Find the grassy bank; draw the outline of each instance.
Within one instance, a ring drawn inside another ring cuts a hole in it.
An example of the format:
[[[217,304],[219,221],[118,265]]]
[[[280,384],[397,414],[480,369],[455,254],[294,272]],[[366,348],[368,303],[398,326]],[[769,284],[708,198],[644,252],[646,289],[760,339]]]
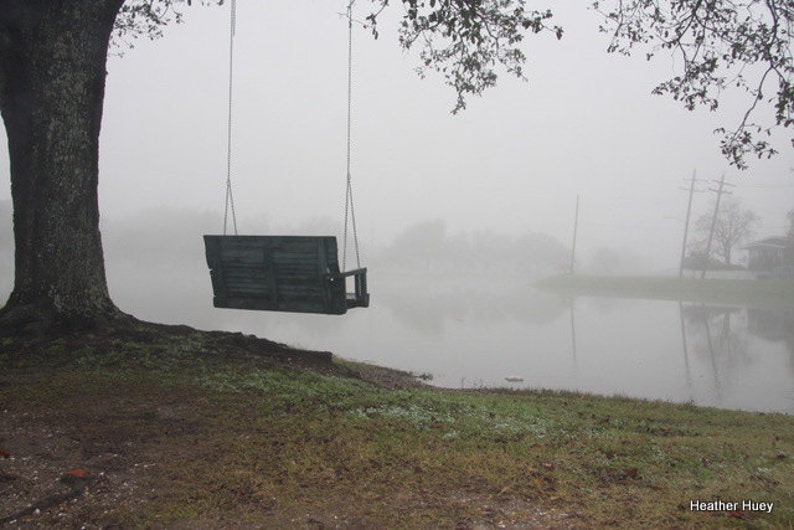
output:
[[[28,525],[178,527],[364,528],[597,527],[757,527],[790,528],[794,521],[794,418],[556,392],[452,392],[420,387],[400,374],[351,363],[319,362],[304,366],[294,364],[300,353],[246,355],[244,345],[234,357],[206,344],[200,333],[184,332],[177,340],[137,343],[118,341],[95,348],[90,339],[48,345],[38,357],[22,356],[8,342],[0,356],[0,445],[10,458],[0,459],[0,520],[12,525],[8,517]],[[692,501],[740,502],[736,510],[692,511]],[[67,502],[41,502],[63,491],[76,491],[75,483],[86,487]],[[741,501],[774,503],[771,513],[742,509]],[[39,511],[23,509],[39,501]]]
[[[563,275],[544,279],[536,283],[537,287],[567,294],[587,296],[624,297],[694,301],[723,304],[735,304],[769,306],[794,306],[794,280],[738,280],[708,279],[626,276],[595,276]]]

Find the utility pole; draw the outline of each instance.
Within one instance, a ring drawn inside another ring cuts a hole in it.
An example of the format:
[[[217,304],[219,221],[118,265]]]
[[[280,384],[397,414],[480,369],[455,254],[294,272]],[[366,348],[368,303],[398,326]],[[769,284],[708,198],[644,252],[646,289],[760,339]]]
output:
[[[715,192],[717,196],[714,209],[711,226],[708,239],[703,268],[701,275],[701,279],[704,279],[706,275],[706,271],[710,255],[711,247],[717,219],[722,194],[732,194],[732,192],[724,190],[724,186],[734,186],[731,184],[725,183],[725,175],[723,173],[719,182],[718,183],[718,189],[709,188],[709,191]],[[717,182],[716,180],[712,182]]]
[[[575,217],[572,247],[570,264],[570,268],[569,270],[570,274],[574,274],[575,258],[577,235],[578,227],[579,205],[579,195],[577,194],[576,200]]]
[[[696,170],[694,170],[692,176],[689,189],[689,195],[688,204],[686,212],[685,222],[679,270],[679,278],[680,280],[683,276],[686,248],[691,210],[694,192],[695,192]],[[696,190],[699,192],[702,190]]]

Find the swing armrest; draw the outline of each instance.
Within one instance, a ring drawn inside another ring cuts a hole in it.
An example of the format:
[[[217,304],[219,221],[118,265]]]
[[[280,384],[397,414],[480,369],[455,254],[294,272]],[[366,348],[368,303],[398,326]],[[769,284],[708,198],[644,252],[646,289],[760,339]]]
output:
[[[361,307],[369,307],[369,293],[367,292],[366,267],[352,270],[335,274],[329,274],[328,277],[332,280],[342,280],[353,275],[354,279],[354,292],[345,294],[346,308]]]

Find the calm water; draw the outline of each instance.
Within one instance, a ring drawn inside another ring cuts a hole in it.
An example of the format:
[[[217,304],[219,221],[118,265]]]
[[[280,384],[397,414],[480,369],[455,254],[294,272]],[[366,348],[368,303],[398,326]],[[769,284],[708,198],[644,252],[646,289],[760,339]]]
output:
[[[771,411],[794,414],[794,307],[775,309],[717,306],[666,301],[578,298],[574,300],[535,290],[525,281],[509,281],[483,286],[487,274],[453,282],[421,275],[385,278],[381,275],[370,275],[371,308],[357,309],[342,317],[213,309],[209,277],[202,259],[195,259],[182,266],[143,267],[138,263],[110,263],[111,295],[122,309],[148,321],[188,324],[199,328],[241,331],[304,348],[331,351],[339,356],[433,376],[432,383],[444,387],[480,387],[545,388],[655,399],[753,411]],[[0,282],[0,297],[6,298],[13,280],[7,270]],[[521,382],[509,382],[506,378],[521,378]]]
[[[432,375],[432,384],[448,387],[477,387],[546,388],[655,399],[753,411],[773,411],[794,414],[794,309],[756,309],[736,306],[724,307],[666,301],[581,298],[573,300],[515,285],[491,288],[435,285],[412,289],[413,282],[403,282],[399,288],[371,287],[374,302],[368,310],[355,309],[343,317],[205,309],[211,297],[196,301],[194,314],[180,320],[200,327],[241,331],[306,348],[332,351],[342,357]],[[164,321],[178,313],[178,302],[172,309],[162,305],[163,314],[148,317]],[[521,382],[509,382],[506,378],[521,378]]]

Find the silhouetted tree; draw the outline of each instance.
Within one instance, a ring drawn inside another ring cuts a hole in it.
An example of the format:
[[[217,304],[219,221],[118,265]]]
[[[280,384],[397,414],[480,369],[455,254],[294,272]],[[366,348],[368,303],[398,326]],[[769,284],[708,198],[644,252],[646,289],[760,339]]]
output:
[[[453,278],[458,273],[471,273],[488,274],[497,279],[506,275],[518,274],[524,277],[533,277],[558,271],[565,263],[571,251],[553,237],[545,234],[531,233],[514,236],[486,231],[479,231],[471,233],[449,234],[445,222],[439,219],[433,219],[412,224],[396,237],[390,246],[383,250],[380,257],[383,267],[429,270],[447,273]]]
[[[446,224],[440,218],[427,221],[419,222],[408,227],[399,235],[395,239],[391,246],[386,252],[388,262],[394,265],[412,267],[427,270],[443,259],[446,254],[447,235]]]
[[[566,268],[570,257],[570,249],[557,239],[551,235],[539,233],[529,233],[518,237],[514,244],[516,259],[517,272],[521,275],[531,277],[557,273]]]
[[[714,233],[712,253],[721,259],[725,267],[730,268],[732,264],[732,250],[734,246],[752,236],[754,232],[754,226],[759,222],[759,217],[749,209],[743,209],[737,200],[724,200],[721,204],[714,227]],[[702,237],[693,246],[704,255],[705,242],[712,225],[712,214],[704,214],[695,221],[695,230]]]

